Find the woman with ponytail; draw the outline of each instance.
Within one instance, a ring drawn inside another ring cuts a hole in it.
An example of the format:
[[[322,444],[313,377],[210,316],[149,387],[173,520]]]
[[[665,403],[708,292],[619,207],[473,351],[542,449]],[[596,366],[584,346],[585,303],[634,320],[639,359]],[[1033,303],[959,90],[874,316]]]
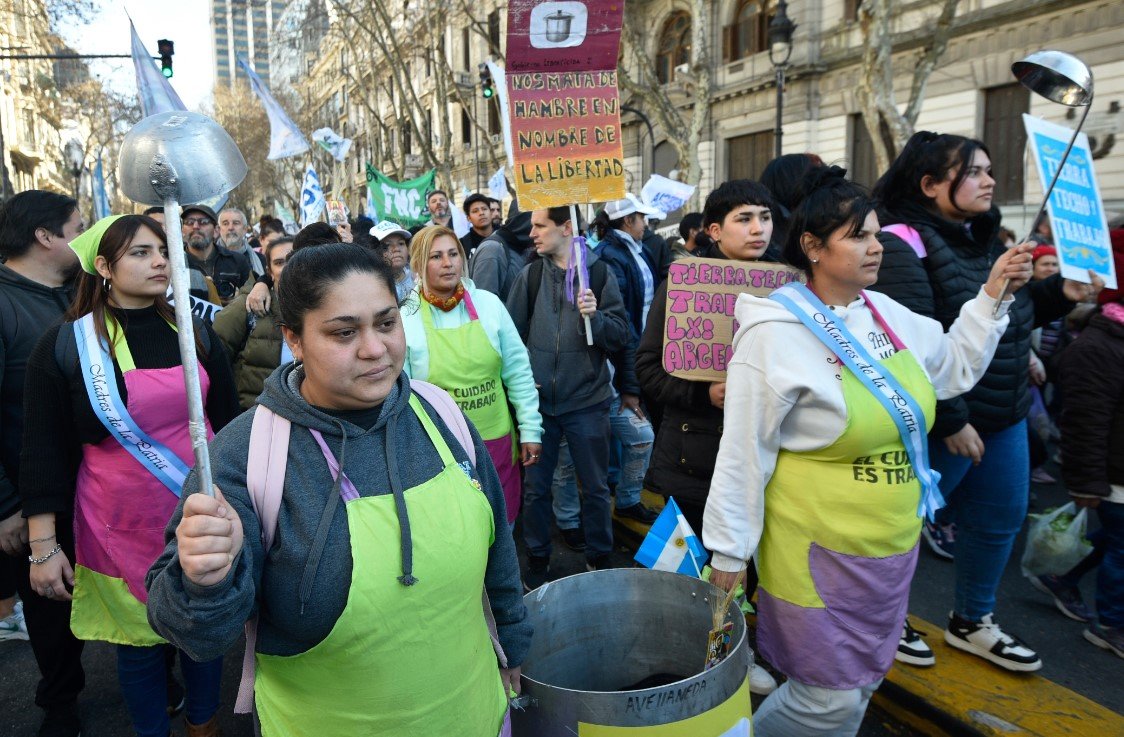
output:
[[[1034,281],[1016,296],[1010,310],[1010,322],[978,384],[964,395],[950,397],[938,405],[929,451],[949,507],[922,531],[930,548],[943,557],[956,559],[955,600],[944,637],[948,644],[1012,671],[1035,671],[1042,666],[1036,652],[998,626],[994,617],[998,585],[1027,511],[1029,483],[1028,438],[1025,423],[1031,400],[1027,384],[1032,330],[1069,313],[1076,301],[1093,299],[1104,282],[1091,275],[1092,286],[1056,276]],[[874,188],[883,229],[879,239],[885,249],[875,288],[918,314],[934,318],[947,330],[986,281],[1005,250],[997,237],[1001,217],[993,202],[996,180],[992,177],[990,154],[982,142],[960,136],[922,131],[915,134]],[[907,628],[900,645],[904,656],[932,664],[932,650]]]
[[[811,170],[804,178],[803,199],[794,210],[784,249],[785,260],[806,272],[808,285],[789,284],[765,298],[740,295],[734,312],[738,325],[725,390],[724,429],[704,514],[703,542],[712,552],[713,582],[727,590],[735,585],[754,556],[759,574],[757,640],[762,656],[790,679],[766,699],[753,718],[755,736],[856,735],[870,697],[892,664],[915,565],[922,517],[940,506],[940,495],[927,457],[926,429],[933,422],[935,401],[969,390],[982,374],[1008,322],[1009,296],[996,306],[1006,279],[1016,291],[1031,277],[1029,246],[1012,249],[996,262],[985,284],[946,334],[940,322],[916,314],[883,295],[864,291],[876,281],[883,251],[873,201],[836,166]]]
[[[70,243],[82,267],[75,299],[62,325],[47,330],[29,359],[25,393],[26,415],[20,481],[32,540],[31,585],[38,593],[55,600],[72,600],[71,628],[78,639],[115,643],[121,691],[138,737],[166,737],[169,733],[166,663],[169,644],[148,625],[144,577],[163,549],[165,528],[174,513],[193,458],[186,393],[173,310],[164,296],[170,279],[167,242],[160,224],[144,215],[106,217]],[[209,327],[196,320],[195,331],[208,430],[221,428],[239,412],[231,367],[220,342]],[[179,652],[186,690],[186,715],[188,737],[216,736],[222,658],[199,661]],[[56,516],[73,510],[75,557],[73,565],[57,543]]]

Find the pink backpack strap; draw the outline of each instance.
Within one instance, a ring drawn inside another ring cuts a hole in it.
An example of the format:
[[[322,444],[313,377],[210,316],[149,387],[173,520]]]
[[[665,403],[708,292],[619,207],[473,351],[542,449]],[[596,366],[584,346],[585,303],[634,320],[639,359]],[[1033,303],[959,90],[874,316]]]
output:
[[[468,455],[474,467],[477,462],[474,442],[465,417],[460,408],[449,394],[443,389],[433,384],[421,380],[411,379],[411,386],[412,390],[426,400],[438,413],[441,418],[453,433]]]
[[[263,550],[268,554],[275,536],[287,465],[287,456],[291,425],[290,421],[260,404],[256,406],[251,431],[247,462],[247,486],[253,508],[260,521]],[[235,713],[250,713],[253,708],[253,693],[256,669],[254,656],[256,651],[257,616],[245,623],[246,644],[243,662],[243,671],[235,706]]]
[[[913,251],[921,258],[927,258],[927,249],[917,230],[906,224],[901,223],[882,226],[881,231],[893,234],[910,246]]]

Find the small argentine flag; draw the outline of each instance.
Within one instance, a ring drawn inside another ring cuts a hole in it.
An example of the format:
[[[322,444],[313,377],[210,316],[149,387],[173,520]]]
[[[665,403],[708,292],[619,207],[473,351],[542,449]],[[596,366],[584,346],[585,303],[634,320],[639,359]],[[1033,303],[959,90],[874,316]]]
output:
[[[701,568],[705,564],[707,556],[701,542],[686,520],[673,498],[669,498],[667,504],[651,528],[635,556],[635,560],[644,566],[656,570],[676,572],[701,577]]]

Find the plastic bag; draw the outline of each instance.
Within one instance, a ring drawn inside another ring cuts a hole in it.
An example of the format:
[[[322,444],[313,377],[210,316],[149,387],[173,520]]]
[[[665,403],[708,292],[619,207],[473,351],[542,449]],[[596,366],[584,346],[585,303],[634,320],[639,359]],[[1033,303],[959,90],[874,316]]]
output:
[[[1074,503],[1070,502],[1054,510],[1038,515],[1034,514],[1028,515],[1032,520],[1021,564],[1023,575],[1027,577],[1046,575],[1062,575],[1071,570],[1075,565],[1092,552],[1092,545],[1086,540],[1087,518],[1087,508],[1077,509]]]

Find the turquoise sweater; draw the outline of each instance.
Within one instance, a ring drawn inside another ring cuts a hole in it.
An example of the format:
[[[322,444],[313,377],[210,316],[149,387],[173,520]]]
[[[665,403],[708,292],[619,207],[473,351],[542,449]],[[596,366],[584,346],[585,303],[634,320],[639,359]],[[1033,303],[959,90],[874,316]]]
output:
[[[526,348],[503,303],[492,293],[476,288],[471,279],[465,278],[463,283],[471,298],[488,339],[502,358],[501,378],[509,401],[515,407],[521,443],[541,443],[542,421],[539,412],[539,398]],[[407,349],[404,371],[411,379],[428,380],[431,359],[419,306],[423,309],[430,309],[415,292],[407,298],[402,308],[403,323],[407,342]],[[439,329],[455,328],[470,321],[467,310],[463,302],[451,311],[432,310],[434,326]],[[456,361],[456,356],[447,356],[439,360]]]

